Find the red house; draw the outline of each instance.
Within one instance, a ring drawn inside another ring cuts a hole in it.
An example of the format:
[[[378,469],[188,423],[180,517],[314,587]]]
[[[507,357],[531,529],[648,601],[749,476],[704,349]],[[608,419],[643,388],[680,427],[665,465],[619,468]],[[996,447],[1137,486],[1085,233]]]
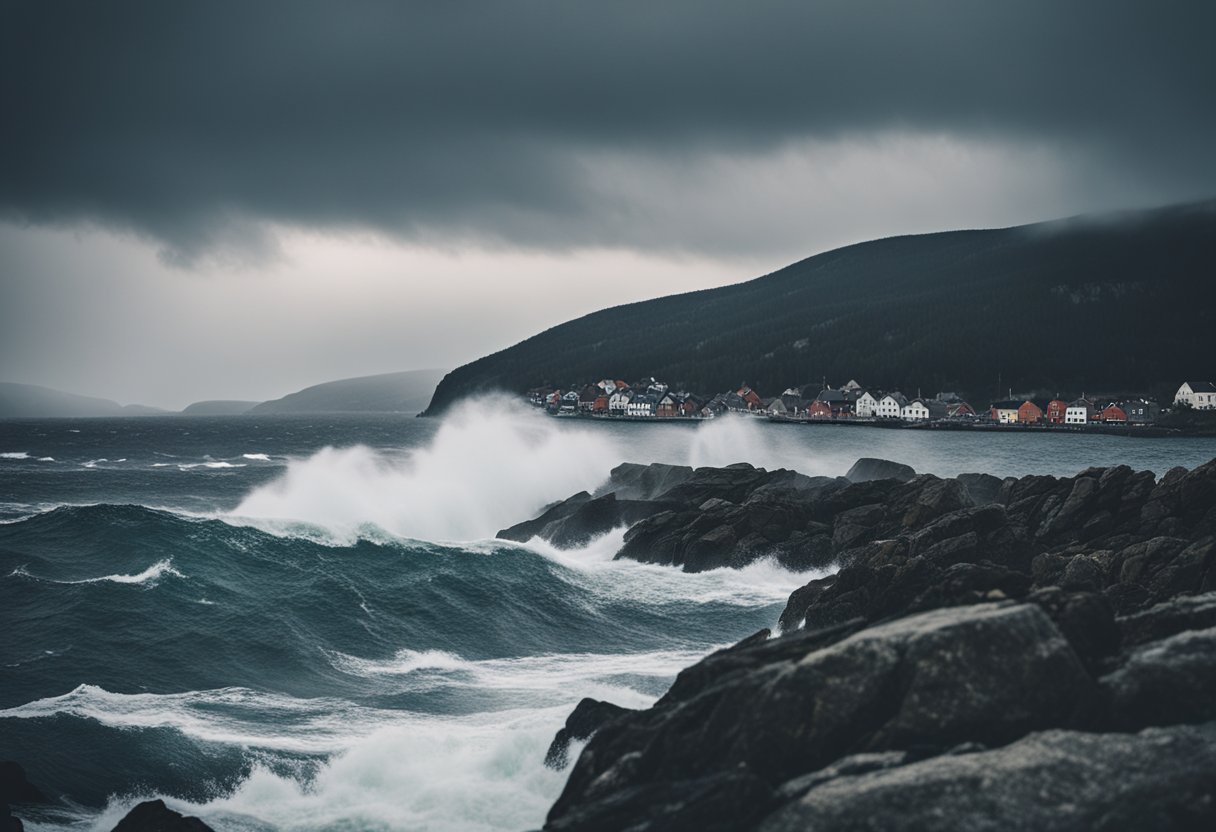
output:
[[[1101,421],[1109,423],[1127,423],[1127,415],[1124,409],[1117,403],[1111,403],[1101,411],[1100,417]]]
[[[601,395],[595,399],[593,406],[593,412],[598,413],[604,413],[608,412],[609,398],[606,396]]]
[[[1050,424],[1064,424],[1068,404],[1058,399],[1056,399],[1049,402],[1045,414],[1045,420]]]
[[[830,419],[833,415],[831,404],[817,399],[810,403],[807,411],[810,418],[817,419]]]
[[[749,410],[754,410],[762,407],[762,400],[758,393],[748,386],[744,385],[737,391],[737,395],[744,400]]]
[[[1018,423],[1031,424],[1037,423],[1042,420],[1044,413],[1043,409],[1033,401],[1025,400],[1018,408]]]

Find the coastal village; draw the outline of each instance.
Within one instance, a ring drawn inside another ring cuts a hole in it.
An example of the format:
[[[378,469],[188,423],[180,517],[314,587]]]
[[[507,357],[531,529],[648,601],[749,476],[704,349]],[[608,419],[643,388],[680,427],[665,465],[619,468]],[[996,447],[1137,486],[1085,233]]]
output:
[[[668,385],[651,377],[633,384],[608,378],[572,389],[536,388],[527,393],[530,403],[555,416],[651,420],[704,420],[734,413],[792,422],[833,422],[882,425],[1058,427],[1062,429],[1101,426],[1152,426],[1167,409],[1148,397],[1109,398],[1082,395],[1072,399],[1008,397],[977,408],[953,392],[941,392],[931,398],[869,389],[853,380],[838,388],[823,384],[819,392],[809,397],[805,388],[792,387],[775,396],[766,396],[747,385],[709,397],[670,389]],[[1168,407],[1216,411],[1216,384],[1206,381],[1183,382]]]

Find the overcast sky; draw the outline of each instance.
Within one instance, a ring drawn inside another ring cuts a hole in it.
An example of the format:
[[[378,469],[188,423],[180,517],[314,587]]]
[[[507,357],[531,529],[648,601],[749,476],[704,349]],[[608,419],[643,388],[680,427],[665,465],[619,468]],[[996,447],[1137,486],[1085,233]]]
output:
[[[377,372],[458,365],[601,306],[748,279],[836,245],[892,234],[1015,224],[1084,212],[1158,205],[1216,195],[1216,3],[1208,2],[745,2],[255,2],[34,2],[3,2],[0,45],[0,378],[171,408],[204,398],[271,398],[318,381]]]

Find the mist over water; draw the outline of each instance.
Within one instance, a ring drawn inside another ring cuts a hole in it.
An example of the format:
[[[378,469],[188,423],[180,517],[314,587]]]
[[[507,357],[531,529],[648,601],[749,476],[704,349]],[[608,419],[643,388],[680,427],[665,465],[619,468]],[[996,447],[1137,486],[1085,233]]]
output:
[[[755,418],[724,418],[701,424],[600,423],[551,418],[512,400],[491,396],[467,403],[441,421],[386,416],[0,421],[0,655],[0,747],[63,803],[28,822],[30,829],[109,830],[136,801],[155,795],[223,830],[518,830],[538,827],[567,776],[541,765],[548,742],[583,695],[641,708],[663,693],[679,670],[713,650],[774,624],[790,592],[811,578],[768,564],[689,575],[664,567],[615,560],[624,528],[572,550],[494,540],[495,532],[581,490],[594,491],[622,461],[721,466],[739,462],[839,476],[860,456],[884,456],[942,476],[966,471],[1071,474],[1089,465],[1125,462],[1161,473],[1176,464],[1194,466],[1216,454],[1205,440],[1133,441],[1113,437],[956,434],[774,425]]]

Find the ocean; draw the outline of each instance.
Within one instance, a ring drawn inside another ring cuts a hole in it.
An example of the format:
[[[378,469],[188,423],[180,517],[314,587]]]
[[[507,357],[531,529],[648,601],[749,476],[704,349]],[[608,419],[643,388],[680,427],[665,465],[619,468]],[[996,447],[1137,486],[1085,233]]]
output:
[[[1175,465],[1193,467],[1216,456],[1216,440],[1015,433],[982,434],[782,425],[742,417],[692,425],[603,424],[554,419],[504,398],[471,401],[440,421],[388,415],[20,420],[0,422],[0,757],[19,761],[37,785],[61,801],[26,820],[30,830],[109,830],[135,802],[155,796],[221,830],[524,830],[540,826],[566,775],[543,767],[546,747],[572,708],[584,695],[642,708],[661,695],[679,670],[711,651],[774,624],[790,592],[812,578],[770,564],[691,575],[662,567],[613,560],[623,529],[576,551],[494,540],[494,533],[577,491],[594,489],[620,461],[723,465],[741,461],[817,474],[842,474],[860,456],[880,456],[944,476],[970,471],[1070,475],[1092,465],[1125,464],[1162,473]]]

